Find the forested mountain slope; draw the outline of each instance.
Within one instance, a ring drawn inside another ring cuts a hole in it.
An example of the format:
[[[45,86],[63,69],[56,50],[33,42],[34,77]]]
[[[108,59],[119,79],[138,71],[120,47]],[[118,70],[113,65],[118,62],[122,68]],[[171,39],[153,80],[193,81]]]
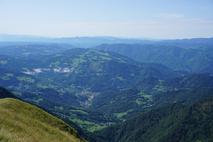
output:
[[[184,105],[179,103],[160,108],[155,110],[152,110],[137,117],[122,123],[116,126],[108,128],[97,134],[99,138],[98,138],[97,142],[142,142],[140,141],[147,142],[206,142],[211,142],[213,139],[213,98],[209,97],[202,100],[196,103],[191,106]]]

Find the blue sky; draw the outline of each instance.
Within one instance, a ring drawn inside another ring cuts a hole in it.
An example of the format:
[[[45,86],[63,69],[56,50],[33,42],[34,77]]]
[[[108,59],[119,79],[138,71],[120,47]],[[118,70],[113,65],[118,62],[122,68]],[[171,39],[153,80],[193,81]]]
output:
[[[125,37],[148,38],[180,38],[203,37],[208,37],[213,36],[213,0],[0,0],[0,33],[13,34],[23,34],[47,36],[108,36]]]

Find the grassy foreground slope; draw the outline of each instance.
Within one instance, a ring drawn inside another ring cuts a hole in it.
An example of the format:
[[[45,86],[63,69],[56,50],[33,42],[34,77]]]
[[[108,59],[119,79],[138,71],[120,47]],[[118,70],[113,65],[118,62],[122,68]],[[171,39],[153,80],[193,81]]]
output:
[[[81,139],[78,135],[76,131],[72,128],[59,119],[36,107],[27,103],[14,99],[8,98],[3,98],[5,99],[0,99],[0,142],[81,142],[85,141]]]

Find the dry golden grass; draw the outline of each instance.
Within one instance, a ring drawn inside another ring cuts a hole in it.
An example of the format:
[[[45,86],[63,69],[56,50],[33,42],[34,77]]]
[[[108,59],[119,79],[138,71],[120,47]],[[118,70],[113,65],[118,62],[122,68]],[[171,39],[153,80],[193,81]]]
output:
[[[85,140],[80,139],[75,130],[71,128],[65,123],[59,119],[36,107],[27,103],[14,99],[0,99],[0,142],[81,142]]]

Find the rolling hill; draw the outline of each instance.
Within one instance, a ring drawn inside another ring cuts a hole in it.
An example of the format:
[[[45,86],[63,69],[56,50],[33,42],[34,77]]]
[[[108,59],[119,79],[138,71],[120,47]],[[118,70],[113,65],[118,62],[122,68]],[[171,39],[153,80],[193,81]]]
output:
[[[175,72],[168,68],[162,65],[156,64],[139,63],[122,55],[91,49],[85,49],[76,48],[54,54],[43,55],[34,53],[27,59],[25,55],[26,50],[21,50],[19,56],[15,56],[6,54],[1,56],[0,57],[2,64],[0,64],[0,85],[11,90],[21,98],[34,103],[50,111],[64,119],[64,118],[73,121],[78,124],[83,128],[92,131],[105,127],[110,122],[114,121],[110,114],[105,112],[100,109],[101,112],[97,111],[98,106],[97,103],[105,101],[99,99],[107,95],[108,90],[115,92],[122,90],[130,89],[136,86],[148,90],[155,86],[160,80],[167,79],[179,76],[179,73]],[[113,93],[116,95],[119,93]]]

